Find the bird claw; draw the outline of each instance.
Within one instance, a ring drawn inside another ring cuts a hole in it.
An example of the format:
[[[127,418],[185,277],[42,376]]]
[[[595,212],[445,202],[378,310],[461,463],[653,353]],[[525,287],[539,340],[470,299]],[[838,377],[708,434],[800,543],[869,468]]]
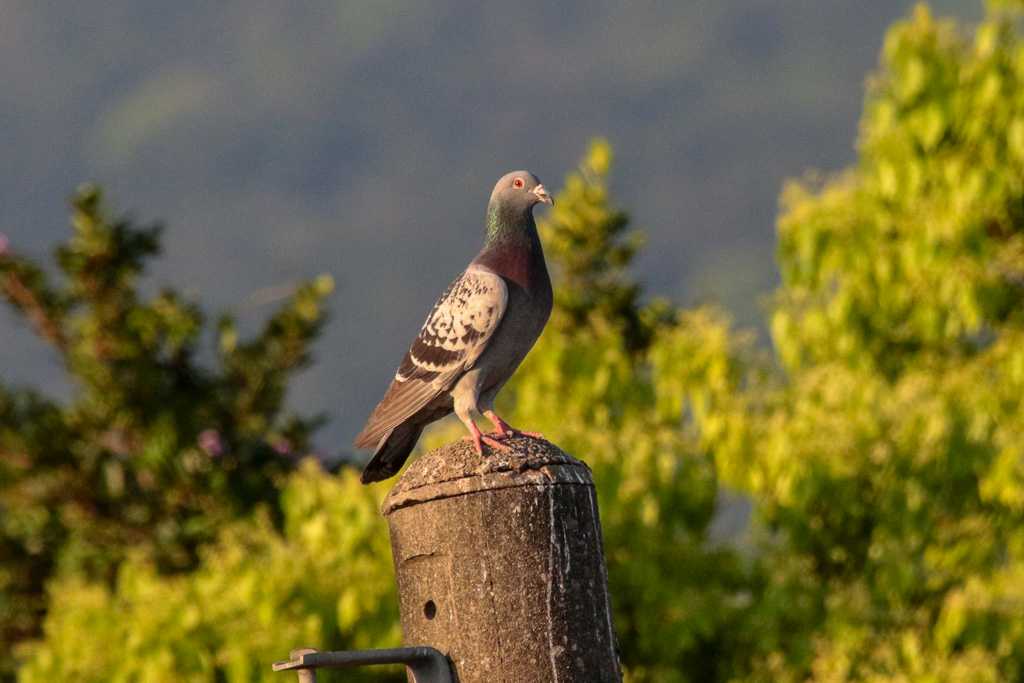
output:
[[[502,440],[509,439],[518,436],[523,436],[536,439],[544,439],[543,434],[536,432],[532,432],[522,431],[514,428],[506,422],[491,409],[483,414],[490,420],[495,427],[495,429],[487,434],[492,438]]]
[[[491,435],[487,434],[477,434],[479,435],[466,436],[463,440],[472,442],[477,455],[484,456],[483,447],[484,443],[496,450],[506,452],[512,449]]]
[[[523,436],[536,439],[544,439],[543,434],[538,432],[531,432],[514,429],[507,429],[503,431],[497,430],[487,433],[491,438],[499,440],[504,440],[513,438],[519,436]]]
[[[481,435],[481,440],[488,445],[497,450],[505,452],[510,451],[510,447],[504,444],[499,440],[490,435]]]
[[[483,450],[480,438],[476,435],[471,435],[469,436],[463,437],[462,441],[468,441],[473,443],[474,449],[478,455],[483,456]]]

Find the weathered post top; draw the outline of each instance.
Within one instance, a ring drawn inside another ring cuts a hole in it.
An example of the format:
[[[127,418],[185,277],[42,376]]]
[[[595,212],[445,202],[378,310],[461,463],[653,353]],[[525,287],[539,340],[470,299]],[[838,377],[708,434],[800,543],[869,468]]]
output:
[[[383,511],[389,523],[398,585],[403,636],[407,645],[429,645],[449,655],[461,683],[529,682],[590,683],[621,680],[615,646],[596,498],[589,468],[546,440],[518,437],[505,442],[511,449],[478,455],[469,442],[457,442],[423,455],[409,467],[385,500]]]
[[[561,483],[593,487],[589,467],[546,440],[518,437],[508,441],[509,451],[489,451],[485,456],[478,455],[469,441],[458,441],[425,454],[412,463],[389,493],[384,503],[383,512],[386,517],[397,509],[418,503],[479,491],[557,483]]]

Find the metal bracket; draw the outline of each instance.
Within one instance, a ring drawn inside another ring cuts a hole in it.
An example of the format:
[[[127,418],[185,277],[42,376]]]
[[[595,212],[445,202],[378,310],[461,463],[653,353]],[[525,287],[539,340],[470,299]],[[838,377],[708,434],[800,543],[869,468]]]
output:
[[[298,674],[299,683],[316,683],[315,670],[319,668],[345,668],[389,664],[404,664],[413,674],[415,683],[456,683],[447,657],[433,647],[419,646],[414,647],[353,651],[332,651],[320,652],[314,649],[292,650],[289,661],[276,662],[272,665],[274,671],[295,670]]]

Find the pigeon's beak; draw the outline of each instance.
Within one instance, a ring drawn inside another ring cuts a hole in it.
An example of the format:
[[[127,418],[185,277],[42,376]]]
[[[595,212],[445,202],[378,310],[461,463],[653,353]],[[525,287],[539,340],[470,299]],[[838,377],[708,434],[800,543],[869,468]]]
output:
[[[532,191],[537,197],[539,201],[547,204],[553,206],[554,203],[553,200],[544,187],[543,184],[538,184]]]

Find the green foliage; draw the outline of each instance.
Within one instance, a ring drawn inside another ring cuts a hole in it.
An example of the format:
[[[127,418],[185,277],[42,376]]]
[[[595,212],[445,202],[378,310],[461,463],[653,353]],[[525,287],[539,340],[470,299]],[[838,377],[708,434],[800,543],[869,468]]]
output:
[[[710,454],[699,447],[693,422],[684,418],[694,403],[713,400],[711,394],[738,378],[723,367],[745,342],[729,337],[727,321],[717,312],[707,309],[679,314],[662,301],[640,306],[638,289],[627,270],[637,239],[623,233],[626,217],[610,204],[606,184],[611,152],[600,142],[593,146],[578,172],[570,175],[551,215],[540,225],[555,272],[571,276],[557,281],[559,304],[548,330],[513,381],[506,398],[513,407],[514,422],[529,425],[586,460],[594,470],[604,526],[616,625],[624,661],[633,681],[705,680],[721,676],[714,654],[722,645],[736,616],[736,589],[743,585],[744,573],[737,556],[726,548],[707,548],[707,531],[716,507],[718,484]],[[592,269],[580,265],[581,246]],[[707,393],[708,384],[721,383]]]
[[[26,683],[62,680],[127,682],[200,681],[280,681],[284,675],[270,671],[272,658],[285,658],[291,648],[310,646],[333,649],[398,646],[400,639],[386,525],[377,513],[381,492],[361,486],[354,471],[335,478],[310,460],[289,478],[282,495],[283,528],[278,530],[261,507],[251,518],[222,527],[216,541],[203,549],[198,567],[187,575],[162,576],[145,556],[133,553],[121,566],[113,589],[69,575],[52,586],[51,597],[57,607],[46,623],[46,638],[19,675]],[[374,670],[319,676],[324,680],[366,681],[404,680],[398,671],[384,669],[391,677]]]
[[[1024,567],[1024,93],[1024,42],[1009,20],[993,16],[967,38],[920,6],[909,20],[897,24],[886,38],[881,72],[871,85],[861,126],[860,165],[818,188],[806,183],[791,185],[783,195],[779,253],[783,282],[772,317],[773,337],[785,372],[782,384],[755,401],[748,391],[717,416],[732,425],[723,435],[704,434],[727,482],[750,493],[769,539],[759,560],[772,581],[759,597],[758,611],[796,607],[799,614],[783,641],[754,655],[756,680],[1019,681],[1024,675],[1024,622],[1020,616]]]
[[[239,344],[233,321],[226,318],[220,323],[220,346],[213,369],[196,361],[205,319],[198,306],[169,289],[145,298],[137,291],[146,261],[158,252],[160,230],[106,217],[98,190],[86,186],[73,200],[73,236],[56,251],[61,278],[56,282],[42,266],[9,250],[0,254],[0,292],[44,340],[51,344],[74,384],[74,396],[63,404],[27,391],[0,386],[0,642],[7,646],[37,632],[45,607],[44,584],[58,572],[73,574],[84,580],[111,580],[128,552],[143,557],[162,573],[194,568],[199,547],[225,525],[264,502],[277,518],[278,486],[295,464],[288,452],[303,452],[319,420],[281,414],[284,388],[289,377],[308,362],[308,347],[323,323],[322,299],[332,288],[328,277],[301,287],[254,339]]]
[[[1016,12],[1024,9],[1024,2],[1021,0],[988,0],[988,5],[994,10],[1005,10],[1011,12]]]
[[[897,372],[907,357],[967,354],[987,340],[990,331],[1020,311],[1024,262],[1024,238],[1018,233],[1024,210],[1020,202],[1024,161],[1024,53],[1010,24],[993,20],[981,26],[970,44],[960,38],[950,22],[936,22],[922,6],[911,21],[896,25],[885,42],[883,72],[873,84],[862,123],[860,167],[825,188],[816,202],[806,185],[793,185],[783,194],[784,215],[780,223],[780,261],[786,286],[772,324],[784,360],[790,367],[832,359]]]
[[[625,212],[610,205],[606,183],[612,160],[611,146],[604,139],[593,142],[580,169],[567,177],[556,207],[540,225],[557,285],[555,294],[558,313],[553,322],[562,332],[570,332],[599,317],[618,326],[633,350],[647,344],[649,328],[640,320],[640,287],[627,276],[626,269],[643,241],[638,233],[625,233],[630,221]]]

